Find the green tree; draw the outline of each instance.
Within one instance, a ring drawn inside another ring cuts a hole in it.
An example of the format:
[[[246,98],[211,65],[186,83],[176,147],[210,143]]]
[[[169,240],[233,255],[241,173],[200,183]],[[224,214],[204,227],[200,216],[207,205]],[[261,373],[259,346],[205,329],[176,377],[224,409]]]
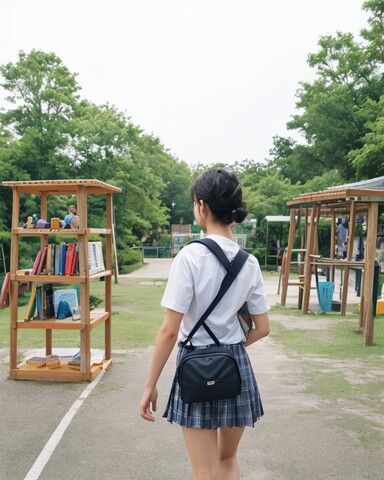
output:
[[[366,122],[367,132],[362,140],[363,144],[361,148],[353,150],[349,153],[349,157],[356,170],[359,179],[367,179],[384,175],[384,97],[383,95],[378,103],[371,100],[366,102],[366,104],[363,108],[365,118],[371,117],[372,120]]]
[[[319,51],[308,56],[308,64],[316,70],[316,78],[312,83],[302,82],[297,93],[297,105],[298,112],[288,124],[288,128],[298,130],[303,134],[306,143],[302,145],[295,145],[292,152],[285,156],[272,159],[273,166],[283,166],[285,172],[292,171],[290,178],[294,181],[306,182],[313,173],[313,166],[317,167],[317,174],[322,174],[330,170],[338,171],[346,181],[372,173],[373,169],[362,168],[368,149],[364,148],[365,142],[371,143],[370,156],[374,150],[377,156],[379,152],[377,135],[380,130],[379,109],[377,106],[383,93],[383,75],[381,69],[384,57],[383,22],[384,4],[383,0],[372,0],[364,3],[363,8],[372,14],[368,21],[369,27],[361,31],[363,42],[357,43],[352,34],[338,32],[333,36],[329,35],[321,37],[319,41]],[[297,175],[302,168],[302,177]],[[371,147],[374,142],[377,148]],[[376,118],[371,117],[376,113]]]
[[[71,176],[71,165],[65,152],[71,132],[72,120],[78,101],[77,93],[79,89],[75,76],[66,68],[55,54],[33,50],[28,55],[21,51],[18,60],[15,64],[9,63],[0,67],[0,72],[3,79],[2,87],[8,92],[6,100],[12,104],[13,108],[1,113],[0,119],[3,126],[7,128],[18,142],[17,147],[14,151],[15,164],[35,179],[57,178],[58,175],[65,178]]]

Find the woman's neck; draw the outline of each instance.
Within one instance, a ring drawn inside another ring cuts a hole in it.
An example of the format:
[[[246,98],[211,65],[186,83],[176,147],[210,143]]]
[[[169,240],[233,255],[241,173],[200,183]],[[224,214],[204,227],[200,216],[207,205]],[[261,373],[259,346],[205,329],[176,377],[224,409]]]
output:
[[[208,224],[206,228],[207,234],[208,235],[217,235],[225,237],[231,239],[229,240],[234,240],[233,232],[231,226],[227,225],[222,225],[215,223],[211,223],[213,224]]]

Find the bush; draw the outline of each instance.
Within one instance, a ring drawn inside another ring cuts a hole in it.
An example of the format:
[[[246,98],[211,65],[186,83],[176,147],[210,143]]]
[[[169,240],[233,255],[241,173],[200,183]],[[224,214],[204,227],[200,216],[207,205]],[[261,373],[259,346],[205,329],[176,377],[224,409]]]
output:
[[[255,248],[252,253],[258,260],[260,265],[264,265],[265,261],[266,247],[264,246],[260,246],[256,248]]]
[[[117,255],[118,259],[119,271],[121,274],[128,273],[132,272],[132,266],[137,265],[141,266],[142,262],[142,257],[141,250],[128,248],[124,251],[119,251]]]

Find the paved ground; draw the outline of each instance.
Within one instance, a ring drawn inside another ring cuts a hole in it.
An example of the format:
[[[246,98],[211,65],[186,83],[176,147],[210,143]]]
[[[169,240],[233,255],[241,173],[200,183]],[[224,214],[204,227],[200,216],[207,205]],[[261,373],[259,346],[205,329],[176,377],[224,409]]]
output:
[[[97,384],[84,385],[18,381],[7,381],[7,365],[1,364],[0,391],[0,480],[34,479],[49,480],[105,480],[150,480],[191,479],[189,464],[179,427],[160,419],[174,370],[174,353],[165,370],[159,385],[160,396],[158,418],[155,424],[144,422],[138,417],[138,404],[151,353],[150,349],[114,353],[114,364],[111,370],[105,373]],[[381,430],[377,425],[378,417],[367,419],[360,436],[347,426],[378,411],[376,407],[366,412],[356,412],[352,405],[322,400],[308,390],[308,371],[318,359],[307,360],[288,353],[268,338],[253,346],[249,350],[261,391],[266,413],[254,429],[247,429],[242,442],[239,456],[242,480],[378,480],[383,478],[384,465],[383,444],[384,424]],[[144,278],[164,278],[170,261],[158,260],[132,275]],[[303,319],[276,315],[274,320],[299,329]],[[271,305],[277,300],[277,279],[266,283]],[[321,332],[327,326],[319,316],[310,324]],[[288,295],[289,302],[296,303],[296,296],[294,291]],[[335,367],[322,365],[322,373]],[[58,447],[47,444],[52,436]],[[37,468],[27,477],[37,458]],[[375,420],[376,435],[371,427]],[[340,365],[346,369],[350,369],[349,365]],[[377,402],[383,404],[384,397]]]

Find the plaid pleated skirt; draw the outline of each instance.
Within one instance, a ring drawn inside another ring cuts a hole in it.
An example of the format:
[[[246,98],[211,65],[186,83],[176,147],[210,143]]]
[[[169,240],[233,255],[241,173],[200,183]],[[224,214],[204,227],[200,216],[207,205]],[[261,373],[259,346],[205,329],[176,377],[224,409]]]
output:
[[[243,342],[233,345],[225,345],[224,348],[228,348],[237,360],[240,372],[241,380],[241,394],[235,398],[193,403],[187,404],[182,401],[180,395],[180,389],[176,371],[167,405],[163,415],[169,422],[178,424],[187,428],[216,429],[220,427],[237,427],[254,426],[254,423],[263,416],[264,412],[257,384],[249,358]],[[179,347],[176,363],[178,367],[182,359],[188,351],[186,348]]]

